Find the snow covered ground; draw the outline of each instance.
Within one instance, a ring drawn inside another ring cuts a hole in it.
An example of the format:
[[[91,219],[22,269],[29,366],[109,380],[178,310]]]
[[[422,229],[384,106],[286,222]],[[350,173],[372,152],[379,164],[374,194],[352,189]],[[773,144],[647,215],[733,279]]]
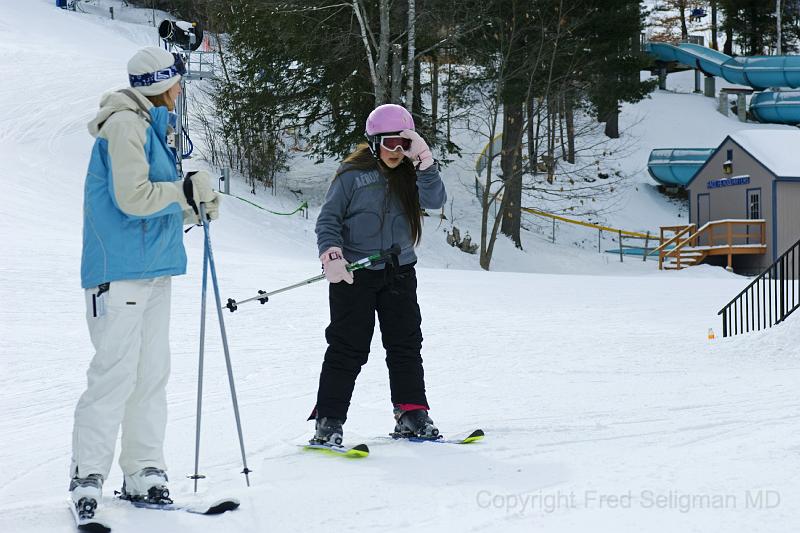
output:
[[[326,286],[321,283],[276,296],[265,306],[252,304],[226,316],[252,484],[245,489],[223,358],[212,312],[207,354],[201,492],[238,496],[243,508],[216,518],[135,510],[110,499],[122,478],[115,468],[106,484],[105,512],[116,532],[398,531],[414,528],[448,531],[790,532],[800,523],[799,361],[800,317],[766,332],[730,339],[706,340],[708,327],[720,334],[716,313],[748,280],[706,266],[673,273],[658,272],[654,263],[619,259],[572,243],[580,234],[551,243],[542,235],[526,231],[524,253],[501,240],[491,273],[477,270],[477,259],[446,246],[438,219],[427,220],[419,272],[427,381],[433,416],[445,435],[482,426],[488,436],[484,442],[464,447],[389,442],[379,438],[393,428],[385,365],[373,360],[360,375],[346,429],[347,441],[368,443],[373,454],[363,461],[347,461],[306,454],[297,449],[312,433],[306,418],[313,405],[327,322]],[[82,185],[92,140],[84,129],[103,91],[124,83],[127,58],[140,46],[157,42],[153,27],[58,10],[47,0],[0,0],[0,97],[0,168],[5,194],[0,205],[0,233],[4,254],[0,267],[0,362],[0,532],[67,532],[75,529],[65,504],[73,407],[82,390],[91,354],[79,281]],[[212,231],[223,297],[245,298],[319,273],[311,218],[274,216],[228,198]],[[189,499],[192,473],[202,234],[194,229],[186,237],[190,274],[176,279],[173,288],[173,373],[169,388],[170,419],[166,444],[174,496]],[[625,165],[644,167],[649,149],[668,146],[714,146],[742,124],[715,113],[712,100],[693,95],[656,92],[651,99],[624,109],[623,126],[632,124],[637,153]],[[644,175],[611,222],[631,230],[680,221],[678,208],[656,194]],[[459,221],[475,221],[471,200],[452,171],[445,174]],[[313,191],[324,189],[330,167],[297,164]],[[278,211],[296,207],[297,200],[285,191],[275,198],[263,193],[257,202]],[[381,359],[380,339],[375,339],[372,359]]]

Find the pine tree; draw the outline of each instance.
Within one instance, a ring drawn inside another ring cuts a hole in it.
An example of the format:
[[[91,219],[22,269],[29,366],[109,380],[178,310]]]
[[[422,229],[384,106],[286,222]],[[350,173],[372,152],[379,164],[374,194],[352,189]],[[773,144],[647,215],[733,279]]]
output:
[[[619,137],[618,117],[620,103],[625,102],[637,102],[653,90],[653,83],[641,83],[639,73],[650,61],[639,49],[640,35],[642,27],[642,14],[638,0],[585,0],[586,12],[590,15],[585,19],[586,23],[579,29],[589,49],[589,60],[584,72],[584,81],[587,93],[596,110],[597,118],[606,124],[606,134],[613,139]]]

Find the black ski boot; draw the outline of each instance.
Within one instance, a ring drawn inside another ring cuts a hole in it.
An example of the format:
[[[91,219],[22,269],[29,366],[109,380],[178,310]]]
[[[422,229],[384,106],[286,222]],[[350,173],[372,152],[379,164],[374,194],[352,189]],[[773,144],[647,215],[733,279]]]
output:
[[[423,409],[418,409],[410,411],[403,411],[399,409],[394,409],[394,416],[396,421],[395,434],[401,437],[415,437],[434,440],[439,438],[439,431],[434,424],[427,411]]]
[[[323,417],[316,420],[316,431],[314,437],[310,442],[312,444],[321,444],[335,446],[342,446],[343,438],[343,421],[339,419]]]

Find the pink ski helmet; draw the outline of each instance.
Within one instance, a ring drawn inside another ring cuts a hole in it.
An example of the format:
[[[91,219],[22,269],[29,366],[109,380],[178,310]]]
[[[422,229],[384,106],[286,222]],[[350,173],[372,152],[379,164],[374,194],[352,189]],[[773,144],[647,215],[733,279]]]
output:
[[[384,104],[374,109],[367,118],[366,125],[366,133],[368,137],[383,133],[396,133],[406,129],[414,130],[415,126],[412,116],[404,107],[394,104]]]

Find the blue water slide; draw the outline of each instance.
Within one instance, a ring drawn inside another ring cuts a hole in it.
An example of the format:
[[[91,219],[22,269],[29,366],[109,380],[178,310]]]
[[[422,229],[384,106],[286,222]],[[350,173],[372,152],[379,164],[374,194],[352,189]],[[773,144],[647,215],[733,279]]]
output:
[[[765,123],[787,124],[792,125],[800,124],[800,91],[781,91],[777,92],[768,91],[760,93],[757,93],[752,96],[750,102],[750,110],[755,118],[760,122]]]
[[[650,42],[645,50],[661,61],[676,62],[702,71],[707,74],[720,77],[732,83],[748,86],[761,90],[771,87],[785,87],[796,88],[800,87],[800,56],[766,56],[732,57],[720,52],[700,45],[685,43],[675,46],[670,44]]]
[[[648,162],[648,171],[651,177],[661,184],[670,187],[684,187],[694,176],[715,150],[715,148],[669,148],[665,149],[656,149],[651,152]]]

